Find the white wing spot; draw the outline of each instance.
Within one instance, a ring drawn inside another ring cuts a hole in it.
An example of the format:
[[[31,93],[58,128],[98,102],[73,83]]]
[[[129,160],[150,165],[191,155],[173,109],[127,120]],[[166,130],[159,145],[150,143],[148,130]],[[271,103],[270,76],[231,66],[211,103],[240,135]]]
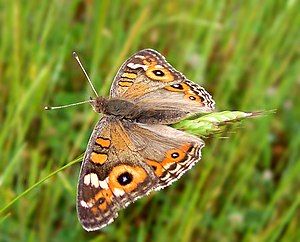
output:
[[[137,58],[142,59],[142,60],[146,58],[145,57],[141,55],[136,55],[133,57]]]
[[[91,185],[95,187],[96,188],[100,187],[99,186],[99,180],[97,174],[94,173],[90,173],[91,179]]]
[[[124,195],[125,193],[125,191],[121,189],[117,188],[116,187],[113,191],[114,195],[118,197]]]
[[[93,173],[90,173],[84,176],[84,184],[88,186],[91,185],[96,188],[100,187],[99,186],[99,180],[97,174]]]
[[[143,68],[145,71],[149,68],[145,65],[137,64],[133,63],[131,63],[127,64],[128,67],[132,69]]]
[[[99,184],[102,189],[108,189],[109,188],[108,185],[107,179],[105,180],[101,181],[103,180],[99,180]]]
[[[88,174],[84,176],[84,183],[85,185],[89,185],[90,184],[91,176],[92,175]]]
[[[84,200],[81,200],[80,203],[82,207],[87,208],[91,208],[93,205],[85,202]]]

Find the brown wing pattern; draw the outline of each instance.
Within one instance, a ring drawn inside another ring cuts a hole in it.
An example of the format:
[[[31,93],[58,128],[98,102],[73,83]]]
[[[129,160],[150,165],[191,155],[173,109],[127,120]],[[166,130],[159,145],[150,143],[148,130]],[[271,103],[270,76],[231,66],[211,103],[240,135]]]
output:
[[[163,125],[149,125],[120,121],[112,117],[104,117],[97,124],[90,139],[88,147],[84,157],[84,161],[80,172],[77,196],[77,207],[79,219],[85,229],[90,231],[99,229],[114,221],[118,214],[118,210],[125,207],[139,198],[154,190],[162,189],[178,179],[201,158],[201,149],[204,145],[203,141],[193,136]]]
[[[167,122],[165,121],[161,123],[173,123],[196,113],[211,112],[214,108],[214,102],[210,94],[201,86],[187,79],[183,74],[179,72],[168,63],[162,55],[155,51],[150,49],[146,49],[138,52],[127,60],[121,67],[116,76],[112,85],[110,95],[113,98],[122,98],[136,102],[139,106],[145,110],[146,114],[149,110],[166,112],[166,114],[162,114],[167,117],[170,112],[174,113],[178,112],[177,116]]]
[[[152,168],[155,174],[159,178],[159,183],[155,190],[162,189],[177,180],[198,161],[201,159],[201,150],[204,146],[204,143],[201,139],[194,136],[175,129],[168,126],[158,124],[154,125],[137,123],[124,122],[124,126],[125,126],[129,136],[132,141],[137,148],[139,153],[147,164]]]
[[[136,53],[125,61],[117,73],[112,84],[110,93],[110,97],[114,98],[117,97],[121,97],[129,99],[134,99],[142,96],[149,92],[163,87],[169,83],[175,83],[186,78],[168,63],[163,56],[154,50],[150,49],[144,49]],[[163,73],[163,76],[157,76],[153,73],[159,74],[159,72]]]
[[[128,100],[136,105],[138,113],[135,120],[127,121],[111,116],[104,116],[97,124],[91,136],[80,172],[77,193],[77,208],[79,220],[84,228],[89,231],[100,229],[113,221],[118,215],[118,211],[139,198],[154,190],[162,189],[178,179],[197,162],[201,159],[201,150],[205,145],[201,139],[161,124],[174,123],[195,113],[208,112],[214,110],[214,102],[210,94],[202,87],[188,80],[168,63],[162,55],[152,49],[146,49],[138,52],[131,57],[122,65],[115,78],[111,88],[110,97]]]
[[[125,207],[138,198],[146,194],[156,187],[158,181],[151,168],[144,163],[142,158],[134,149],[132,142],[128,138],[126,132],[124,132],[122,124],[113,118],[104,117],[97,123],[89,142],[80,173],[77,194],[77,208],[79,220],[84,228],[89,231],[100,229],[113,221],[118,215],[118,210]]]

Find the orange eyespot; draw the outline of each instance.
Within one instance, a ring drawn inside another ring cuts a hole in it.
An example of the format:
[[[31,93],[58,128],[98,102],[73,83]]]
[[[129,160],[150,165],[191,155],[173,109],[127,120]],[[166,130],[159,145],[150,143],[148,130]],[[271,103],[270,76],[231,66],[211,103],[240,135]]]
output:
[[[104,210],[106,210],[107,206],[107,202],[106,202],[105,198],[101,198],[98,202],[99,203],[99,207],[98,205],[99,209]]]
[[[152,70],[152,72],[155,76],[160,77],[166,76],[165,75],[165,74],[162,70],[156,69],[158,70]]]
[[[91,210],[94,214],[98,214],[99,212],[99,210],[106,210],[108,206],[109,203],[110,205],[112,198],[112,192],[108,189],[106,190],[101,190],[96,194],[94,198],[93,198],[87,203],[90,203],[94,205]]]
[[[191,146],[190,144],[184,144],[186,145],[182,145],[180,148],[176,149],[172,149],[167,151],[165,157],[165,158],[162,163],[162,166],[164,166],[171,163],[175,163],[183,161],[186,157],[186,155],[188,151]]]
[[[147,76],[152,79],[157,81],[170,82],[174,80],[174,76],[172,75],[170,71],[162,67],[159,67],[151,66],[147,69],[146,74]]]
[[[98,205],[98,208],[101,210],[105,210],[107,207],[107,200],[104,196],[102,192],[101,191],[97,193],[95,197],[95,205]]]
[[[146,171],[142,168],[138,166],[120,165],[113,168],[109,175],[109,186],[113,192],[115,188],[124,190],[127,193],[132,191],[137,188],[137,184],[144,182],[147,176],[147,175]]]
[[[129,172],[126,171],[118,175],[117,180],[120,185],[125,186],[129,184],[133,181],[133,175]]]
[[[178,92],[187,92],[190,88],[187,84],[183,83],[179,83],[177,84],[173,84],[165,87],[164,89],[169,90],[167,91]]]
[[[99,199],[104,198],[105,198],[106,201],[110,203],[112,198],[112,192],[108,189],[104,189],[106,190],[100,190],[95,196],[94,200],[98,201]]]
[[[173,150],[169,150],[166,154],[166,160],[170,161],[175,162],[181,161],[185,156],[185,152],[183,150],[179,149],[171,149]]]
[[[197,101],[197,102],[201,101],[200,97],[199,96],[194,94],[189,94],[189,93],[185,95],[184,98],[189,100],[192,101]]]

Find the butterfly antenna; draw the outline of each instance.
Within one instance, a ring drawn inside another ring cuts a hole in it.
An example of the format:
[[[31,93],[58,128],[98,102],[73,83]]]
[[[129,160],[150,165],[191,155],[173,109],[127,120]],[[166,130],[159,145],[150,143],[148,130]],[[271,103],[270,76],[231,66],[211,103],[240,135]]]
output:
[[[69,107],[74,106],[75,106],[83,104],[88,103],[91,101],[89,100],[85,100],[87,101],[83,101],[75,103],[65,105],[57,106],[45,106],[44,108],[45,110],[49,110],[60,109]]]
[[[79,57],[75,51],[73,53],[73,57],[75,58],[83,72],[87,79],[93,91],[97,97],[99,96],[94,87],[88,75],[81,62],[79,58]]]
[[[73,53],[73,57],[75,58],[79,65],[86,77],[93,91],[98,98],[99,96],[94,87],[89,77],[80,60],[79,57],[75,51]],[[63,109],[64,108],[75,106],[91,102],[91,100],[85,100],[87,101],[83,101],[75,103],[65,105],[57,106],[45,106],[44,109],[47,110]]]

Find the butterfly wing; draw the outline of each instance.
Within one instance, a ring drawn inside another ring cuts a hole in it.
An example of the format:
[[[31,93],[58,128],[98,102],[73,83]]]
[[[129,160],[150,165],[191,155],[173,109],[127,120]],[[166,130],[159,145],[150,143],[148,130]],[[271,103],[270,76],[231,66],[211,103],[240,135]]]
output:
[[[118,215],[118,211],[133,202],[140,197],[144,196],[153,190],[162,189],[178,179],[201,158],[201,149],[204,145],[202,140],[194,136],[185,133],[164,125],[149,125],[129,122],[124,119],[122,122],[112,117],[103,117],[97,124],[92,134],[85,154],[84,159],[80,173],[77,194],[77,208],[79,220],[84,228],[89,231],[97,230],[111,223]]]
[[[143,110],[145,114],[150,111],[155,112],[160,111],[162,118],[162,123],[173,123],[196,113],[209,112],[213,110],[215,103],[209,93],[201,86],[187,79],[183,74],[179,72],[168,63],[162,55],[155,51],[150,49],[146,49],[138,52],[131,57],[122,65],[115,78],[111,88],[110,96],[113,98],[122,98],[136,102]],[[143,122],[143,120],[137,120]]]
[[[103,117],[97,124],[91,136],[84,158],[80,173],[77,194],[77,210],[79,219],[82,225],[87,231],[91,231],[99,229],[111,223],[118,215],[118,210],[125,207],[138,198],[146,194],[157,186],[158,180],[150,167],[142,161],[140,154],[134,151],[134,147],[123,128],[121,123],[113,118]]]
[[[148,124],[124,122],[129,137],[140,154],[143,158],[144,162],[151,167],[156,176],[160,181],[154,190],[159,190],[171,184],[178,179],[201,159],[201,150],[204,146],[204,142],[198,137],[188,134],[165,125],[157,124]]]

